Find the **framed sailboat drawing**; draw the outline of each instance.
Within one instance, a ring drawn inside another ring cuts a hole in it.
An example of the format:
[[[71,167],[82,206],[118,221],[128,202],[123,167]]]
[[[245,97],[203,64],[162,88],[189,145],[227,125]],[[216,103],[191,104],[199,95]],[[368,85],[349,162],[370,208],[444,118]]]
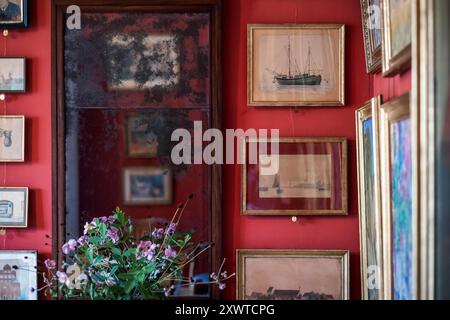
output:
[[[248,106],[343,106],[345,102],[345,65],[344,61],[345,35],[345,26],[341,24],[322,25],[284,24],[279,25],[263,24],[250,24],[248,28]]]

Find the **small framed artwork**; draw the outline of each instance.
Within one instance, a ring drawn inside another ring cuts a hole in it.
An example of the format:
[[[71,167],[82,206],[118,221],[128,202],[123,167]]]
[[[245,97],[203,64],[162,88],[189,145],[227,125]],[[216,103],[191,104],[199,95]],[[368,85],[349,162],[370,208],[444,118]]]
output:
[[[376,73],[381,69],[382,53],[382,27],[381,4],[381,0],[361,0],[361,6],[363,31],[366,59],[366,67],[368,73]]]
[[[237,250],[237,296],[239,300],[349,300],[349,251],[339,250],[330,251],[308,250]]]
[[[26,228],[28,224],[28,188],[0,188],[0,228]]]
[[[382,231],[381,190],[378,131],[378,111],[381,105],[381,97],[376,97],[369,101],[360,109],[356,111],[357,150],[358,170],[358,191],[360,226],[360,241],[361,255],[362,297],[365,300],[383,300],[383,275],[382,262],[383,260]]]
[[[284,25],[250,24],[248,28],[248,105],[253,106],[344,106],[344,75],[345,25],[306,25],[290,24]]]
[[[0,93],[24,93],[26,90],[26,62],[25,58],[21,57],[0,57]]]
[[[25,129],[25,120],[24,116],[0,116],[0,162],[24,162]]]
[[[128,205],[167,205],[172,203],[172,187],[173,189],[172,173],[170,169],[161,167],[132,167],[124,169],[124,203]]]
[[[247,138],[244,149],[244,163],[242,167],[242,214],[248,215],[347,215],[347,142],[345,138],[280,138],[277,151],[272,151],[272,139],[263,140]],[[268,156],[272,164],[277,164],[276,169],[267,175],[265,168],[268,162],[261,162],[262,157]],[[258,145],[262,142],[267,142],[267,152],[258,149]],[[250,153],[257,153],[256,158]]]
[[[418,284],[417,280],[418,270],[418,215],[414,209],[417,205],[414,194],[417,187],[413,175],[414,170],[413,149],[413,128],[410,113],[410,96],[408,94],[382,105],[380,112],[380,148],[382,189],[383,227],[384,266],[385,284],[385,300],[415,300],[418,296]]]
[[[383,56],[382,63],[384,76],[392,76],[399,73],[410,66],[411,60],[412,26],[413,2],[414,0],[383,0],[382,3],[383,29],[383,39],[382,44]]]
[[[2,300],[37,300],[37,274],[37,251],[10,251],[0,250],[0,296]]]
[[[152,131],[150,125],[148,117],[143,116],[138,114],[131,114],[126,117],[126,153],[128,157],[135,158],[152,158],[158,156],[158,142],[156,134]]]
[[[0,29],[26,28],[28,25],[28,0],[0,0]]]

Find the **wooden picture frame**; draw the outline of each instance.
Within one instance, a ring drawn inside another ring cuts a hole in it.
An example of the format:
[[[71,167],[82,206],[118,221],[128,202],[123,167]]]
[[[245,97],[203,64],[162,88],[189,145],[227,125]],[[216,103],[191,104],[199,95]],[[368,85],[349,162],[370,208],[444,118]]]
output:
[[[0,57],[0,94],[13,93],[25,93],[27,84],[26,73],[26,59],[23,57]]]
[[[247,97],[249,106],[292,106],[345,106],[345,24],[250,24],[247,28],[248,34],[247,65]],[[277,70],[279,63],[278,51],[282,50],[285,45],[287,49],[287,62],[283,62],[283,71]],[[266,49],[261,49],[261,36],[273,38]],[[322,37],[328,37],[326,42],[328,47],[324,49],[322,43],[316,39]],[[296,61],[305,55],[308,57],[306,62]],[[314,59],[320,58],[322,63],[318,66]],[[309,38],[308,42],[303,38]]]
[[[415,160],[414,131],[410,108],[410,93],[382,105],[380,112],[380,147],[382,203],[383,239],[384,255],[383,259],[384,269],[384,299],[391,300],[412,300],[417,299],[419,286],[418,279],[418,223],[417,204],[415,198],[417,183],[414,173]]]
[[[11,29],[15,29],[24,28],[28,27],[28,0],[8,0],[8,6],[5,11],[11,12],[15,12],[20,13],[20,19],[14,19],[10,18],[9,20],[5,19],[4,20],[0,19],[0,29],[4,30]],[[11,9],[12,5],[14,8]]]
[[[348,215],[347,192],[347,138],[335,137],[319,137],[317,138],[279,138],[278,142],[280,151],[278,159],[279,163],[278,173],[274,176],[260,176],[260,163],[250,163],[251,155],[248,151],[251,144],[258,144],[262,142],[269,144],[273,143],[272,139],[257,139],[247,138],[244,145],[242,170],[241,211],[243,215],[274,215],[278,216],[309,215]],[[293,179],[298,181],[306,179],[302,186],[297,188],[287,187],[287,191],[282,185]],[[305,175],[304,170],[299,167],[312,165],[316,166],[312,168],[316,174],[309,178]],[[296,173],[294,179],[284,175]],[[310,187],[310,183],[317,184],[317,189]],[[289,169],[284,168],[284,164],[289,165]],[[285,191],[289,192],[293,195],[289,197]],[[309,181],[310,178],[322,181]],[[278,186],[274,186],[277,180]]]
[[[29,189],[25,187],[22,188],[18,187],[7,187],[3,188],[0,188],[0,228],[28,228],[28,211],[29,193]]]
[[[236,258],[237,266],[236,287],[238,300],[325,300],[330,299],[349,300],[349,265],[350,253],[346,250],[276,250],[254,249],[238,249]],[[334,291],[334,295],[329,292],[319,292],[320,288],[325,288]],[[339,267],[339,272],[336,272],[336,262]],[[330,269],[325,268],[330,263]],[[305,283],[295,283],[301,280]],[[253,284],[253,289],[247,288]],[[304,263],[303,268],[300,263]],[[324,275],[327,271],[329,274]]]
[[[12,116],[0,116],[0,162],[25,162],[25,116]]]
[[[382,229],[381,190],[379,148],[379,126],[378,111],[381,105],[381,95],[370,100],[361,108],[356,111],[357,154],[358,174],[358,195],[360,230],[361,270],[361,277],[362,299],[367,300],[383,300],[383,252]]]
[[[397,0],[382,0],[383,30],[383,40],[382,44],[383,51],[382,66],[383,76],[390,77],[402,72],[411,66],[412,49],[411,45],[412,39],[412,21],[413,9],[412,5],[414,0],[408,0],[394,11],[392,10],[392,6],[401,2]]]
[[[37,251],[21,250],[0,250],[0,282],[2,282],[2,286],[0,289],[0,295],[2,296],[2,300],[6,298],[6,300],[38,300],[38,272],[36,271],[38,266],[38,260]]]
[[[366,62],[366,67],[367,73],[376,73],[381,70],[382,56],[382,33],[381,4],[381,0],[360,0],[363,30],[363,35],[365,48]]]

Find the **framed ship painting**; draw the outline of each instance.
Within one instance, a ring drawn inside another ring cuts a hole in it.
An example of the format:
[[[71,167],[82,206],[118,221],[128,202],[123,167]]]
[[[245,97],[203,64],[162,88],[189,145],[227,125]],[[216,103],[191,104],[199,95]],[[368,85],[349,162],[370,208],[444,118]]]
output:
[[[26,90],[26,62],[25,58],[21,57],[0,57],[0,93],[24,93]]]
[[[344,106],[344,75],[345,25],[302,25],[292,24],[284,25],[250,24],[248,28],[248,105],[253,106]]]
[[[368,73],[376,73],[381,69],[382,49],[382,25],[381,4],[381,0],[361,0],[362,23],[366,58],[366,67]]]
[[[417,279],[418,269],[418,238],[417,227],[418,219],[416,211],[417,206],[414,202],[415,185],[413,177],[413,131],[410,114],[410,98],[408,94],[382,105],[380,115],[380,153],[382,170],[383,234],[384,249],[385,299],[404,300],[412,300],[417,299],[417,293],[418,283]]]
[[[237,296],[239,300],[349,300],[349,252],[340,250],[329,251],[307,250],[237,250]]]
[[[0,0],[0,29],[26,28],[28,25],[28,0]]]
[[[412,23],[413,5],[414,0],[383,0],[382,4],[383,24],[383,60],[382,58],[383,72],[383,76],[392,76],[399,73],[409,67],[411,62]]]
[[[383,256],[382,247],[382,215],[381,206],[379,153],[378,128],[378,110],[381,104],[381,97],[376,97],[369,101],[360,109],[356,111],[357,148],[358,170],[358,193],[360,225],[360,242],[361,256],[362,298],[366,300],[383,300],[382,260]]]
[[[264,140],[247,138],[244,150],[244,163],[242,167],[242,214],[248,215],[347,215],[347,142],[345,138],[279,138],[278,151],[272,151],[272,139]],[[266,174],[264,170],[267,166],[267,162],[260,161],[264,155],[269,155],[270,162],[278,164],[271,174]],[[267,153],[263,153],[258,147],[259,143],[268,141]],[[256,150],[258,157],[251,155]],[[253,157],[257,161],[250,161]]]
[[[0,300],[37,300],[37,284],[37,251],[10,251],[0,250]]]

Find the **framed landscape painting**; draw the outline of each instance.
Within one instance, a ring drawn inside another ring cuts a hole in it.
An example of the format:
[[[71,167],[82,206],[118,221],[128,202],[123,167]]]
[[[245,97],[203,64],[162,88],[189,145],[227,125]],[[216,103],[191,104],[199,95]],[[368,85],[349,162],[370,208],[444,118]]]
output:
[[[0,0],[0,29],[24,28],[28,26],[28,0]]]
[[[0,57],[0,93],[22,93],[26,91],[26,62],[25,58],[19,57]]]
[[[381,4],[381,0],[361,0],[361,6],[363,31],[366,59],[366,67],[368,73],[375,73],[381,69],[382,49],[382,27]]]
[[[242,214],[247,215],[347,215],[347,142],[345,138],[279,138],[278,151],[272,149],[271,139],[264,140],[247,138],[244,149],[244,163],[242,167]],[[267,174],[263,173],[266,163],[261,161],[261,157],[268,155],[272,162],[278,164],[277,168],[273,173]],[[259,142],[268,142],[267,153],[263,153],[258,147]],[[250,160],[254,149],[258,155],[256,163]]]
[[[25,159],[24,155],[25,135],[25,120],[24,116],[0,116],[0,162],[23,162]]]
[[[343,106],[345,102],[344,97],[344,77],[345,25],[310,25],[288,24],[284,25],[252,24],[248,27],[248,105],[253,106]]]
[[[0,250],[0,300],[37,300],[38,285],[37,280],[37,251],[12,251]]]
[[[358,193],[360,225],[361,270],[362,283],[362,298],[366,300],[383,300],[383,274],[382,263],[383,259],[382,232],[381,191],[379,152],[378,127],[378,110],[381,104],[381,97],[376,97],[369,101],[360,109],[356,111],[357,145],[358,173]]]
[[[28,188],[0,188],[0,228],[26,228],[28,223]]]
[[[237,299],[242,300],[349,300],[349,252],[341,250],[328,251],[310,250],[237,250]]]
[[[383,231],[385,270],[385,299],[404,300],[412,300],[418,298],[418,283],[417,279],[418,269],[418,236],[417,229],[418,217],[415,209],[413,193],[416,187],[413,178],[413,141],[412,137],[413,131],[410,114],[410,98],[408,94],[383,105],[380,114],[380,146],[382,170]]]

